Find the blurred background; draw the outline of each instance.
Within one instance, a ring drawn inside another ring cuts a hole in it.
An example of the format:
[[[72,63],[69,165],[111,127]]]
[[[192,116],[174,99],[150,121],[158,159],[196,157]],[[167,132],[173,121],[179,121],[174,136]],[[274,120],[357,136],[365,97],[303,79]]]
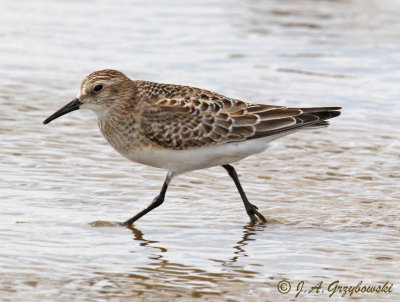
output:
[[[400,7],[396,0],[357,0],[251,1],[247,0],[165,1],[4,1],[0,2],[0,190],[1,194],[0,223],[0,301],[49,301],[192,301],[274,301],[294,299],[297,282],[305,280],[305,289],[323,280],[324,286],[337,279],[344,285],[394,283],[392,294],[356,295],[364,301],[398,301],[400,246],[399,200],[400,156],[400,92]],[[105,68],[119,69],[131,78],[196,86],[250,102],[291,106],[343,106],[343,115],[331,121],[330,128],[294,134],[272,144],[266,152],[239,162],[236,167],[248,197],[270,221],[267,225],[251,226],[236,189],[224,170],[218,167],[188,173],[175,179],[162,206],[142,219],[131,230],[115,226],[115,221],[124,221],[147,205],[159,191],[165,175],[163,171],[127,161],[108,146],[98,130],[93,112],[77,111],[43,127],[42,120],[77,96],[81,80],[90,72]],[[279,294],[276,286],[282,278],[292,282],[292,291],[286,295]],[[327,299],[326,294],[301,294],[301,301]]]

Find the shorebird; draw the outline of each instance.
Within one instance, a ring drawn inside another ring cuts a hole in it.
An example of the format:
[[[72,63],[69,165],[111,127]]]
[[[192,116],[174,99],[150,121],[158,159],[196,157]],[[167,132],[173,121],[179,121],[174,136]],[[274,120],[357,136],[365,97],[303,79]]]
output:
[[[267,148],[269,142],[300,130],[325,127],[329,124],[326,120],[340,115],[340,107],[293,108],[280,106],[249,103],[206,90],[193,87],[130,79],[121,72],[109,69],[92,72],[83,80],[77,98],[66,105],[47,118],[43,123],[46,124],[63,115],[78,109],[90,109],[96,114],[100,130],[110,145],[123,156],[138,163],[167,170],[167,175],[159,195],[144,209],[123,223],[127,227],[163,203],[168,186],[174,176],[188,171],[216,166],[222,166],[233,180],[244,204],[245,209],[252,222],[266,223],[266,219],[258,210],[257,206],[249,202],[239,180],[238,176],[232,164],[249,156],[261,152]]]

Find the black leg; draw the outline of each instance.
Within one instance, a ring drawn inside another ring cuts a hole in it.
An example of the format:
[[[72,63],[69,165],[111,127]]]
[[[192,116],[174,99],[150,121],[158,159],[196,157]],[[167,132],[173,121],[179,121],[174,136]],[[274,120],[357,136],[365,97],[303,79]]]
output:
[[[222,165],[222,167],[226,169],[226,170],[233,180],[239,192],[244,204],[246,211],[250,218],[253,223],[259,222],[258,217],[262,222],[266,223],[267,222],[265,218],[262,214],[258,212],[258,208],[254,205],[249,202],[243,189],[241,185],[237,174],[233,166],[229,165]]]
[[[123,226],[129,226],[133,223],[152,210],[156,208],[162,204],[164,200],[167,189],[170,182],[173,176],[171,173],[168,173],[160,193],[157,197],[155,197],[151,204],[146,208],[137,214],[133,217],[122,223]]]

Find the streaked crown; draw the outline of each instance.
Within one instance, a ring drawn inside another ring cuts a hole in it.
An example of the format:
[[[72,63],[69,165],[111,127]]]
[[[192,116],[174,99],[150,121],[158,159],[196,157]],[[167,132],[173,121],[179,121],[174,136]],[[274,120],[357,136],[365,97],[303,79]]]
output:
[[[84,104],[80,107],[95,110],[104,109],[108,107],[117,100],[124,99],[127,95],[131,95],[134,88],[134,83],[120,71],[108,69],[97,71],[90,74],[82,81],[80,91],[77,98]]]

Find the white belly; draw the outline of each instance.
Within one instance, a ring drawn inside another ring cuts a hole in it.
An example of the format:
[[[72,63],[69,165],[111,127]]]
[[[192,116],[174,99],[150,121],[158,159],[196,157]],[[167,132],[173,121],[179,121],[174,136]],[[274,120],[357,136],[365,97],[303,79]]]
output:
[[[183,173],[187,171],[212,167],[236,162],[250,155],[262,152],[267,148],[267,143],[284,135],[280,134],[279,135],[263,138],[239,142],[230,143],[199,148],[186,150],[158,149],[134,149],[123,155],[131,160],[142,164],[164,169],[170,171],[175,175]]]

